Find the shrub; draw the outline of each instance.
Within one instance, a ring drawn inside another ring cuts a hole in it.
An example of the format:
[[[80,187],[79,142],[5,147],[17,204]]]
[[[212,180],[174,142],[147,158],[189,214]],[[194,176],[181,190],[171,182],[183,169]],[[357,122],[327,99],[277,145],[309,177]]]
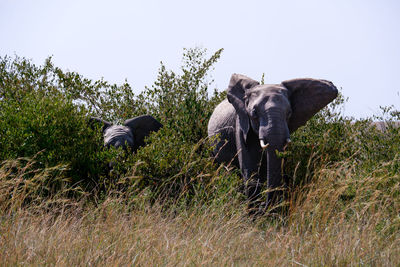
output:
[[[165,67],[162,63],[158,74],[157,79],[152,87],[147,89],[138,96],[138,109],[145,113],[152,114],[159,119],[164,124],[164,128],[170,129],[172,134],[183,142],[195,143],[207,136],[207,124],[215,106],[219,103],[224,94],[219,93],[215,90],[211,98],[209,95],[209,88],[213,82],[208,73],[213,66],[219,59],[223,50],[221,49],[215,52],[209,59],[205,59],[206,53],[206,49],[194,48],[194,49],[184,49],[183,59],[182,74],[178,74],[172,71],[167,71]]]
[[[309,120],[305,126],[298,129],[292,136],[292,142],[283,156],[285,157],[285,171],[289,176],[293,178],[292,183],[297,184],[309,181],[315,170],[344,161],[351,162],[360,169],[372,170],[384,163],[393,160],[400,151],[400,129],[395,127],[389,127],[384,133],[371,126],[372,119],[356,120],[353,118],[346,117],[341,113],[341,108],[346,99],[340,94],[335,100]],[[386,120],[390,126],[390,121],[397,119],[394,112],[388,115]]]
[[[207,147],[207,122],[215,106],[225,94],[216,92],[210,97],[208,90],[213,80],[207,75],[222,53],[222,49],[217,51],[209,58],[205,59],[206,49],[195,48],[184,50],[182,74],[167,70],[162,63],[155,84],[137,96],[133,94],[130,85],[125,83],[121,86],[111,85],[102,80],[96,81],[89,80],[74,72],[65,72],[53,65],[49,57],[43,66],[38,67],[27,60],[16,57],[13,61],[9,57],[1,58],[1,127],[0,160],[13,159],[21,157],[36,157],[35,161],[39,168],[47,168],[60,164],[68,166],[72,183],[85,181],[84,187],[93,182],[87,190],[95,186],[107,191],[121,188],[121,184],[135,170],[137,176],[142,178],[140,183],[135,184],[134,190],[138,192],[147,191],[152,192],[153,199],[162,196],[170,196],[183,193],[191,196],[196,186],[200,188],[206,178],[210,180],[217,175],[217,168],[213,163]],[[149,138],[150,145],[139,150],[136,155],[113,149],[106,151],[102,149],[102,139],[99,129],[91,130],[87,124],[87,117],[94,115],[118,123],[128,118],[143,114],[151,114],[161,121],[164,126],[160,132]],[[108,173],[105,167],[110,160],[116,163],[112,173]]]
[[[71,184],[84,181],[83,187],[96,180],[105,173],[103,165],[111,156],[108,152],[102,151],[102,141],[101,136],[89,128],[86,118],[88,111],[84,104],[76,104],[68,94],[58,88],[58,84],[55,80],[57,76],[49,60],[43,67],[38,67],[25,59],[16,58],[12,61],[9,57],[1,58],[0,67],[1,82],[0,90],[0,161],[23,157],[28,158],[35,157],[35,164],[37,168],[47,168],[62,164],[68,166],[68,174]]]
[[[241,179],[235,174],[225,172],[216,166],[213,161],[208,144],[207,133],[207,124],[215,106],[221,101],[225,94],[216,92],[210,97],[208,91],[212,81],[208,76],[208,72],[220,57],[222,49],[217,51],[209,58],[205,60],[206,50],[197,48],[184,50],[182,74],[178,74],[172,71],[167,71],[162,63],[156,81],[152,87],[147,89],[138,96],[138,110],[151,114],[158,118],[164,126],[161,130],[148,138],[149,145],[142,148],[134,155],[128,159],[128,166],[134,166],[127,174],[135,177],[133,188],[139,192],[148,192],[147,196],[152,200],[163,198],[175,201],[179,199],[190,203],[195,197],[197,201],[206,200],[209,196],[223,195],[220,193],[229,191],[232,187],[236,188],[237,183]],[[120,165],[121,170],[118,175],[127,171]],[[214,186],[218,183],[222,186],[218,189]],[[216,182],[213,186],[207,187],[212,182]]]

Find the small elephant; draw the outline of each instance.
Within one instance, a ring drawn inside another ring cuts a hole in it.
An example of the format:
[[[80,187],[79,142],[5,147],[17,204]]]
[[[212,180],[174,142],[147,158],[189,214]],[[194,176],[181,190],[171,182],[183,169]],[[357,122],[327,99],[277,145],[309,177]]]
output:
[[[306,78],[302,79],[295,79],[284,81],[280,84],[269,84],[261,85],[256,81],[241,74],[233,74],[227,90],[227,98],[218,105],[211,116],[208,125],[208,137],[220,135],[216,141],[214,153],[218,163],[231,163],[239,167],[246,184],[245,189],[249,204],[250,212],[259,212],[255,209],[262,209],[255,203],[261,191],[261,187],[266,181],[268,189],[266,207],[277,202],[283,192],[278,190],[283,185],[282,178],[282,160],[278,157],[276,151],[281,152],[290,140],[290,134],[303,125],[317,112],[337,97],[338,91],[330,81]]]
[[[145,137],[149,136],[151,132],[157,132],[163,125],[153,117],[149,115],[143,115],[130,119],[126,120],[123,125],[112,125],[111,123],[95,117],[90,118],[90,123],[99,123],[103,125],[102,130],[103,135],[104,139],[104,146],[107,147],[112,146],[117,148],[121,147],[125,150],[129,146],[132,152],[136,152],[138,148],[145,145],[144,141]]]

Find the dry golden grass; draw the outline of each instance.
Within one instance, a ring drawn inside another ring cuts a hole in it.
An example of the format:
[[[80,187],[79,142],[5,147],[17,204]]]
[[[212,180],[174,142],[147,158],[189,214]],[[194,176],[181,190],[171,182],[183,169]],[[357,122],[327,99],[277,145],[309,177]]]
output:
[[[2,266],[29,265],[56,265],[60,266],[93,265],[144,265],[168,266],[201,265],[211,266],[232,265],[250,266],[255,265],[276,265],[280,266],[291,265],[336,265],[343,266],[368,264],[366,265],[388,266],[400,263],[399,240],[392,238],[387,240],[380,238],[368,222],[365,227],[342,221],[331,222],[322,227],[314,229],[303,226],[301,221],[292,221],[286,226],[279,227],[270,225],[261,227],[257,223],[251,222],[239,215],[227,216],[207,210],[200,214],[169,216],[163,215],[159,208],[152,208],[146,211],[137,211],[129,213],[118,208],[120,204],[110,200],[100,208],[93,210],[67,212],[61,215],[52,213],[32,214],[26,211],[21,211],[9,217],[3,217],[1,224],[0,255]]]
[[[128,265],[149,266],[198,266],[344,266],[395,266],[400,264],[400,220],[398,216],[400,210],[399,195],[399,175],[378,171],[356,178],[354,168],[343,163],[321,171],[316,175],[320,177],[301,193],[293,194],[289,206],[291,215],[274,218],[266,216],[253,221],[247,216],[243,205],[227,203],[223,206],[195,205],[191,210],[164,210],[161,205],[138,205],[134,208],[118,198],[111,197],[96,206],[82,202],[65,201],[41,207],[23,206],[16,209],[3,209],[0,218],[0,266],[30,265],[85,266],[120,266]]]

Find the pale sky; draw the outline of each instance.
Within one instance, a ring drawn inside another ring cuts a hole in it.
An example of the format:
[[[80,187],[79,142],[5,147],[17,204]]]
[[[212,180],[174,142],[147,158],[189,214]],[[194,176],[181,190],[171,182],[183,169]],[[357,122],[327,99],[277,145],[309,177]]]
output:
[[[179,72],[183,49],[199,46],[208,49],[210,55],[221,47],[225,49],[212,74],[215,80],[214,87],[224,91],[232,73],[242,73],[259,81],[264,72],[266,83],[277,83],[287,79],[303,77],[330,79],[349,99],[345,107],[345,115],[361,117],[379,114],[379,105],[393,105],[400,110],[400,0],[287,0],[248,0],[244,1],[210,0],[197,1],[159,0],[132,1],[72,0],[65,1],[49,0],[0,0],[0,56],[16,55],[30,59],[36,64],[43,64],[47,56],[53,56],[53,63],[65,70],[76,71],[91,79],[103,78],[113,83],[122,84],[126,78],[137,94],[154,82],[161,60],[168,68]]]

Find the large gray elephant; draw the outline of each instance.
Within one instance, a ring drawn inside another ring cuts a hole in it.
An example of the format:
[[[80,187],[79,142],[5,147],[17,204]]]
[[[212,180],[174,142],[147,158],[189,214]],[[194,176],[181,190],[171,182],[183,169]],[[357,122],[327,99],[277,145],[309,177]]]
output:
[[[276,202],[280,197],[283,191],[277,190],[283,186],[281,170],[282,161],[277,155],[277,151],[281,152],[290,140],[290,134],[303,125],[317,112],[328,104],[337,96],[338,92],[336,88],[330,81],[313,79],[294,79],[285,81],[280,84],[271,84],[261,85],[256,81],[241,74],[233,74],[227,90],[227,98],[216,107],[208,123],[208,135],[211,137],[219,134],[219,138],[216,142],[215,155],[217,161],[221,163],[232,163],[240,168],[243,177],[245,181],[246,194],[249,201],[249,208],[255,212],[262,207],[256,201],[261,191],[261,187],[266,180],[268,189],[266,206]]]
[[[104,139],[104,146],[106,147],[113,146],[117,148],[121,147],[125,149],[129,146],[133,153],[140,147],[145,145],[144,141],[145,137],[149,136],[151,132],[155,132],[159,130],[163,125],[153,117],[149,115],[143,115],[130,119],[126,120],[123,125],[115,125],[99,118],[94,117],[90,118],[90,123],[98,123],[102,125],[102,131]]]

